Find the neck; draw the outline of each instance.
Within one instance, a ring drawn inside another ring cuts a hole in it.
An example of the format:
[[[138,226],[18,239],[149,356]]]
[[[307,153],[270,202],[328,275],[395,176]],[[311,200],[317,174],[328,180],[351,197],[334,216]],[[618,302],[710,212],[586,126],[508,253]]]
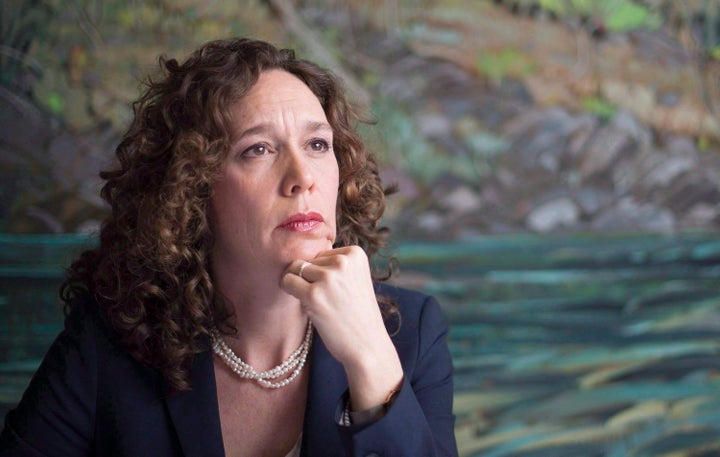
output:
[[[224,269],[214,269],[215,287],[234,317],[232,321],[238,333],[224,337],[227,344],[235,353],[252,366],[260,370],[273,366],[287,358],[301,343],[304,337],[308,318],[302,308],[298,299],[284,292],[279,285],[281,273],[271,274],[257,274],[246,275]]]

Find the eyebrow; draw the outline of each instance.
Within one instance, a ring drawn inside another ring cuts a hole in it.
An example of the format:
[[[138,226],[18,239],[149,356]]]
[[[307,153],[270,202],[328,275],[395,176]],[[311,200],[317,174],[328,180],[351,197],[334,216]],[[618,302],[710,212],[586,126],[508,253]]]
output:
[[[305,127],[305,131],[310,132],[315,132],[325,130],[329,131],[331,133],[333,132],[333,128],[329,123],[325,122],[319,122],[311,121],[306,123]]]
[[[305,123],[303,130],[305,132],[310,132],[327,131],[332,134],[333,130],[329,123],[320,121],[309,121]],[[247,136],[255,134],[263,133],[271,129],[271,124],[263,123],[264,124],[259,124],[249,128],[243,131],[237,137],[237,141]]]

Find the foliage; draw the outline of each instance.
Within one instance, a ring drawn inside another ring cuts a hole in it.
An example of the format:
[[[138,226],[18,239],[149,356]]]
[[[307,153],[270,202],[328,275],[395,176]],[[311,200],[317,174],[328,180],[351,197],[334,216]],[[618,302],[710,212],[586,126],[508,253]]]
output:
[[[384,153],[380,154],[382,161],[392,164],[405,171],[422,186],[429,186],[441,175],[449,174],[468,181],[477,181],[480,174],[474,156],[453,151],[440,151],[418,133],[418,129],[412,116],[404,111],[389,99],[379,99],[374,102],[373,109],[377,118],[382,119],[382,123],[378,126]]]
[[[587,97],[580,102],[583,109],[605,121],[609,120],[614,117],[614,116],[617,111],[617,107],[604,99],[597,97]]]
[[[587,18],[596,23],[596,25],[605,27],[610,31],[622,31],[640,28],[647,28],[656,29],[660,24],[660,17],[646,6],[630,0],[605,0],[601,1],[587,0],[539,0],[541,7],[561,17],[578,17]]]
[[[380,157],[386,162],[398,165],[407,170],[412,176],[420,178],[423,182],[430,182],[435,175],[447,167],[447,160],[442,160],[435,156],[431,145],[416,133],[416,127],[412,118],[389,100],[381,99],[374,103],[373,109],[376,115],[383,122],[379,126],[385,146],[385,152]]]
[[[43,71],[36,62],[27,55],[33,41],[44,38],[52,15],[48,7],[41,2],[30,0],[3,0],[0,4],[0,84],[7,86],[24,86],[23,77],[26,73],[38,75]],[[23,92],[29,92],[29,87],[18,87]]]
[[[455,30],[444,28],[427,26],[428,24],[416,23],[400,31],[400,35],[404,40],[419,39],[428,40],[437,43],[441,43],[450,46],[457,45],[462,42],[462,34]]]
[[[496,53],[485,53],[479,56],[477,63],[477,67],[481,74],[488,78],[493,84],[499,85],[506,76],[522,77],[531,74],[536,70],[530,58],[516,49],[506,49]]]
[[[609,30],[626,30],[644,27],[655,28],[659,25],[657,18],[652,16],[647,8],[630,2],[619,2],[615,10],[609,10],[606,23]]]
[[[64,105],[64,101],[61,94],[57,92],[52,92],[47,95],[47,98],[45,102],[49,110],[54,114],[60,116],[62,115]]]
[[[713,59],[718,60],[720,61],[720,45],[716,45],[710,49],[710,55],[711,55]]]

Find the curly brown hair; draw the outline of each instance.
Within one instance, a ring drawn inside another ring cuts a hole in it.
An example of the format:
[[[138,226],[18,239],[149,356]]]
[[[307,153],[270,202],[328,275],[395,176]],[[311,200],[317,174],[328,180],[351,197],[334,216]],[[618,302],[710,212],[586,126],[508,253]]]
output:
[[[211,189],[228,154],[232,131],[229,107],[251,89],[262,72],[280,68],[300,78],[319,99],[334,133],[334,150],[341,170],[337,207],[337,246],[360,245],[370,257],[385,245],[388,229],[378,225],[384,209],[386,192],[382,187],[375,158],[364,146],[354,126],[359,120],[344,94],[341,84],[330,72],[309,61],[298,59],[292,50],[277,48],[266,42],[248,39],[229,39],[209,42],[194,52],[183,63],[160,57],[161,77],[147,79],[145,92],[133,104],[134,118],[116,150],[117,165],[99,175],[106,181],[101,194],[112,210],[101,228],[98,246],[83,253],[70,267],[60,293],[68,311],[79,296],[91,294],[104,317],[117,333],[121,342],[136,360],[159,370],[172,388],[180,391],[189,389],[188,372],[193,356],[208,349],[208,337],[211,326],[228,321],[229,316],[213,286],[209,260],[213,239],[208,217]],[[379,299],[385,314],[396,312],[392,304]]]

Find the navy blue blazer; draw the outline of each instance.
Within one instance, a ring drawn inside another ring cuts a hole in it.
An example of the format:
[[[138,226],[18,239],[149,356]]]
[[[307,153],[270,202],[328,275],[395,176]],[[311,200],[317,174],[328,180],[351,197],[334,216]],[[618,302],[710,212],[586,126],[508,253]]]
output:
[[[116,341],[115,334],[100,318],[92,302],[75,306],[65,321],[65,329],[52,345],[17,407],[8,413],[0,441],[0,456],[149,456],[219,457],[224,455],[211,350],[200,354],[194,359],[191,371],[192,390],[171,396],[160,372],[138,364]],[[452,409],[452,364],[446,341],[447,328],[435,299],[417,292],[386,285],[376,285],[376,292],[398,303],[402,319],[400,330],[392,338],[401,360],[405,375],[401,390],[385,417],[368,423],[348,426],[338,425],[348,387],[344,369],[329,353],[321,339],[315,334],[310,361],[310,381],[304,422],[301,454],[306,457],[341,456],[457,456]]]

